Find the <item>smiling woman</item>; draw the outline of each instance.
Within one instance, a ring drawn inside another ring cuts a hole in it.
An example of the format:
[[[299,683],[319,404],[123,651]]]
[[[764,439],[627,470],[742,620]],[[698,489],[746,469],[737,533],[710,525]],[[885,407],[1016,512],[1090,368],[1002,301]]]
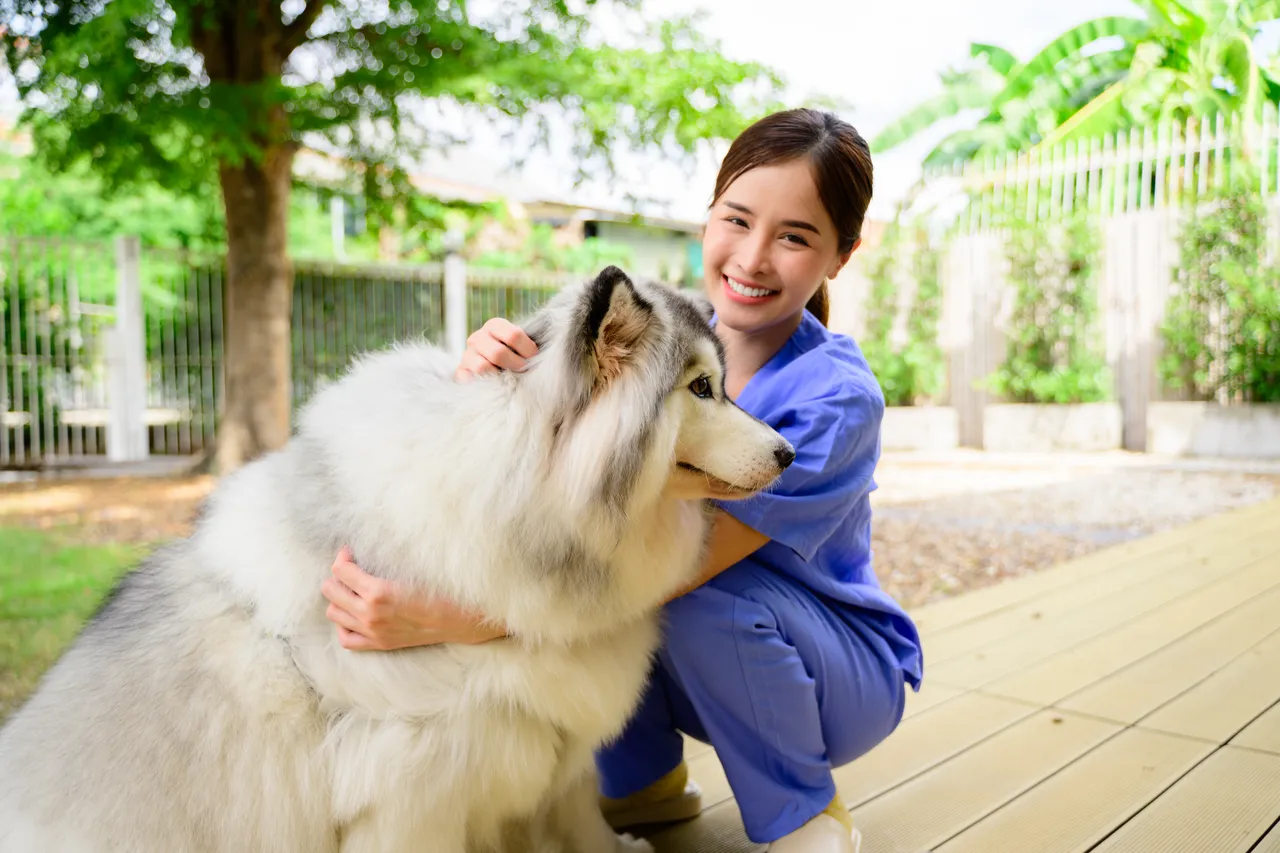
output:
[[[640,706],[622,736],[597,754],[605,813],[616,828],[692,817],[700,811],[700,792],[688,783],[681,732],[714,745],[752,841],[768,843],[771,853],[857,853],[860,838],[837,794],[831,771],[870,750],[896,727],[903,712],[904,683],[919,687],[924,663],[917,630],[900,606],[881,589],[870,559],[871,496],[885,399],[856,342],[825,328],[827,279],[839,273],[856,249],[873,186],[868,145],[854,128],[829,113],[801,109],[769,115],[738,136],[722,163],[702,243],[705,291],[715,310],[711,323],[724,355],[724,377],[688,375],[682,406],[727,399],[780,433],[795,450],[784,473],[767,491],[744,500],[718,500],[698,583],[665,605],[666,636]],[[374,610],[387,624],[404,625],[423,642],[489,640],[471,616],[385,588],[343,555],[334,565],[335,580],[326,585],[342,643],[351,648],[398,648],[401,633],[387,637],[370,622]],[[472,336],[457,372],[459,380],[486,381],[495,369],[522,370],[539,348],[521,328],[497,317]],[[734,454],[732,430],[711,425],[698,446]],[[700,474],[682,467],[665,486],[672,490]],[[391,604],[371,609],[361,589]]]
[[[872,195],[872,166],[869,153],[859,137],[835,133],[813,136],[809,128],[774,121],[769,133],[743,134],[731,149],[720,167],[703,247],[704,277],[722,323],[728,318],[715,294],[723,293],[728,302],[751,306],[777,302],[771,313],[778,317],[793,316],[803,304],[825,325],[828,314],[827,279],[835,277],[859,244],[863,219]],[[813,280],[823,279],[817,291],[810,292]],[[759,324],[764,315],[755,315],[754,324]]]

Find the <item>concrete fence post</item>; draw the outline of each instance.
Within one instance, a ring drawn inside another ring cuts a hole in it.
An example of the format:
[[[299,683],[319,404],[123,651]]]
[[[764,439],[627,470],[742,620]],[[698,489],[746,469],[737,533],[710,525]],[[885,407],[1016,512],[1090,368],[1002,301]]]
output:
[[[451,230],[446,234],[444,243],[447,254],[444,261],[445,343],[448,350],[459,358],[464,351],[468,334],[467,323],[467,275],[465,259],[461,253],[465,240],[463,233],[457,230]]]
[[[145,419],[147,406],[145,328],[140,287],[140,239],[132,236],[118,238],[116,242],[117,279],[115,305],[115,321],[108,334],[108,399],[109,413],[106,434],[108,461],[113,462],[135,462],[147,459],[149,455],[149,443]]]

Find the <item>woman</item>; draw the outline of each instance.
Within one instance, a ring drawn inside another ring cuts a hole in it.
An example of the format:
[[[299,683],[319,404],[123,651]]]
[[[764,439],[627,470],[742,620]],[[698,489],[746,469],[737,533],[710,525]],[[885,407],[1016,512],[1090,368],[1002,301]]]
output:
[[[736,138],[720,167],[703,243],[705,286],[716,311],[714,325],[725,350],[728,394],[743,408],[779,431],[796,448],[797,458],[768,493],[717,508],[706,560],[697,584],[665,605],[665,641],[641,705],[620,738],[597,755],[605,812],[616,827],[689,818],[700,810],[698,788],[687,781],[680,732],[714,745],[751,839],[777,853],[856,853],[861,839],[837,793],[831,770],[869,751],[901,721],[906,687],[921,685],[923,657],[917,630],[901,608],[880,589],[871,564],[870,503],[884,403],[880,389],[854,340],[826,330],[828,286],[856,250],[873,185],[869,147],[853,127],[829,114],[808,109],[770,114]],[[500,635],[445,601],[418,599],[362,572],[344,549],[323,588],[344,646],[354,649],[388,649],[439,642],[483,642]],[[519,370],[537,348],[518,327],[496,318],[471,337],[456,376],[461,382],[495,369]]]

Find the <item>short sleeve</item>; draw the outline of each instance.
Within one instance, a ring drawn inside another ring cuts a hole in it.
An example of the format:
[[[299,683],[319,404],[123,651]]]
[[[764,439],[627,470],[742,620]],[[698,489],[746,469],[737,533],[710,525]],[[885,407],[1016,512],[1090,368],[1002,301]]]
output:
[[[787,546],[808,562],[840,525],[861,498],[874,487],[873,476],[879,454],[884,402],[876,387],[850,380],[831,388],[826,395],[757,415],[791,442],[797,457],[770,489],[747,500],[719,502],[720,508],[751,528]]]

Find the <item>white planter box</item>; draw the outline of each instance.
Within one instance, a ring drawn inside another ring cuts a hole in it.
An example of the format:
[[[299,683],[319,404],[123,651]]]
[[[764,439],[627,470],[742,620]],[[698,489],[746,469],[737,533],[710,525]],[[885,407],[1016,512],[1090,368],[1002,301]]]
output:
[[[1280,458],[1280,404],[1243,404],[1226,406],[1209,402],[1150,402],[1147,409],[1147,452],[1160,455],[1247,458]]]
[[[939,406],[888,406],[885,410],[882,422],[881,437],[881,448],[885,451],[934,451],[954,449],[959,446],[959,427],[957,410],[951,407]]]
[[[1087,403],[1083,404],[993,404],[985,407],[983,413],[983,445],[986,450],[1000,452],[1046,452],[1058,450],[1083,451],[1118,450],[1122,445],[1123,417],[1121,407],[1116,403]]]

